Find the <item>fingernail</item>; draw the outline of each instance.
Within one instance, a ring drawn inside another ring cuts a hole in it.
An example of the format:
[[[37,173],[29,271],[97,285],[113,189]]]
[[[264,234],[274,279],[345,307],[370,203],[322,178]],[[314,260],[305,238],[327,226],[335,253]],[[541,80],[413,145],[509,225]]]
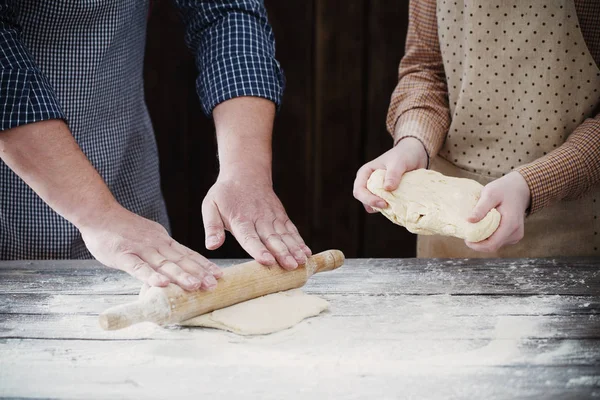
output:
[[[264,262],[269,263],[275,263],[275,260],[271,254],[267,253],[266,252],[263,256],[263,258]]]
[[[211,271],[213,275],[213,276],[218,278],[222,276],[224,272],[215,265],[213,266],[211,266]]]
[[[386,202],[380,201],[376,203],[376,206],[379,208],[386,208],[387,206]]]
[[[214,236],[209,236],[207,239],[207,244],[209,245],[213,245],[218,244],[219,240],[219,238],[218,237],[213,235]]]
[[[207,276],[203,279],[204,283],[207,287],[212,288],[216,286],[217,284],[217,283],[216,279],[212,276],[208,275],[210,276]]]
[[[190,284],[194,286],[197,286],[201,284],[201,281],[195,277],[191,276],[192,277],[188,277],[188,279],[187,279]]]
[[[286,264],[291,267],[295,267],[294,268],[298,266],[298,264],[295,259],[291,256],[287,256],[285,259]]]
[[[306,258],[305,254],[300,251],[299,251],[295,253],[295,256],[296,260],[299,264],[303,264],[306,262]]]

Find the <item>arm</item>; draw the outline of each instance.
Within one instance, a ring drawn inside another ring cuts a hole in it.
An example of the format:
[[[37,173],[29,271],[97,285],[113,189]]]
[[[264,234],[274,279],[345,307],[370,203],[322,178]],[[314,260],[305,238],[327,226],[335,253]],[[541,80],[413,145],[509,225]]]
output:
[[[442,57],[439,46],[437,21],[436,0],[411,0],[409,12],[409,24],[404,56],[399,66],[399,81],[392,95],[387,118],[387,128],[394,138],[395,144],[405,137],[412,136],[420,140],[424,145],[429,157],[434,157],[439,151],[443,144],[450,125],[450,115],[447,85]]]
[[[547,155],[527,165],[519,167],[517,171],[523,176],[531,191],[531,200],[530,213],[535,213],[554,201],[575,199],[582,196],[600,182],[600,112],[593,118],[589,118],[573,131],[565,143]]]
[[[449,128],[450,122],[447,87],[442,57],[440,52],[437,34],[436,0],[411,0],[409,11],[409,24],[404,56],[399,66],[399,81],[392,95],[387,118],[387,127],[394,139],[395,147],[359,169],[354,184],[354,196],[363,203],[367,212],[375,212],[372,207],[383,208],[387,206],[384,201],[370,192],[366,187],[367,181],[373,171],[377,169],[386,169],[384,185],[386,190],[393,190],[397,188],[403,174],[408,171],[429,166],[429,157],[433,157],[439,152]]]
[[[64,121],[64,117],[52,88],[46,78],[36,66],[28,52],[19,39],[19,30],[6,0],[0,3],[0,96],[2,124],[0,134],[0,159],[30,186],[52,209],[75,225],[81,232],[86,244],[94,256],[105,265],[123,270],[151,285],[163,286],[172,281],[187,289],[197,288],[203,285],[208,288],[215,279],[206,272],[210,270],[219,275],[215,267],[194,253],[172,240],[161,226],[131,213],[121,207],[114,198],[100,176],[81,151]],[[175,260],[180,264],[175,266],[173,253],[194,257],[196,261],[185,261],[181,266],[181,256]],[[157,256],[157,249],[174,249],[161,258]],[[196,279],[193,284],[189,280],[193,275]],[[208,279],[202,282],[198,278]]]
[[[600,182],[600,113],[594,118],[589,118],[576,128],[563,145],[545,156],[510,173],[486,185],[470,221],[476,222],[483,218],[491,208],[495,208],[502,213],[502,220],[498,229],[491,237],[480,243],[466,243],[472,249],[480,251],[495,251],[503,246],[517,243],[524,235],[524,223],[527,210],[529,214],[539,211],[552,202],[579,198]]]
[[[280,105],[284,84],[283,74],[275,56],[274,38],[261,0],[200,1],[176,0],[186,24],[186,42],[196,56],[196,63],[200,73],[197,83],[197,88],[205,113],[214,117],[221,170],[217,181],[207,194],[202,206],[207,249],[217,249],[225,240],[225,229],[231,232],[246,251],[259,262],[269,266],[277,260],[282,267],[292,269],[305,262],[311,252],[302,239],[273,190],[271,164],[272,154],[271,143],[275,108]]]

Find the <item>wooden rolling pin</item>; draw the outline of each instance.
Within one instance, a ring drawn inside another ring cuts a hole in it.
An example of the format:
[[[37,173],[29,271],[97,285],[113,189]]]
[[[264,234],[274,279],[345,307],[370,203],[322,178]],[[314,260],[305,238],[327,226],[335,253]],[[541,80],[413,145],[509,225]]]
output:
[[[338,250],[329,250],[310,257],[305,264],[292,271],[287,271],[276,265],[269,267],[264,266],[255,261],[248,262],[231,267],[223,269],[223,275],[218,281],[217,287],[212,291],[193,291],[189,292],[173,284],[163,288],[157,287],[151,287],[143,293],[138,301],[110,308],[101,314],[99,318],[101,327],[106,330],[115,330],[124,328],[134,324],[147,321],[162,325],[177,323],[209,312],[272,293],[302,287],[313,274],[336,269],[344,263],[344,254]]]

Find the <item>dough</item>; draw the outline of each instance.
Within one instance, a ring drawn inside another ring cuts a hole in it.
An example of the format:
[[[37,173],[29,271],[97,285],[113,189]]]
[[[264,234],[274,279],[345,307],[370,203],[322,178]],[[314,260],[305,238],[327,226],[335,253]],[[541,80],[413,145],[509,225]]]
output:
[[[244,302],[190,319],[181,323],[181,325],[207,327],[227,330],[242,335],[254,335],[267,334],[287,329],[297,324],[306,318],[318,315],[328,308],[328,302],[316,296],[305,294],[300,288],[272,294]]]
[[[462,178],[447,177],[435,171],[420,169],[404,174],[398,188],[392,192],[386,191],[383,187],[385,175],[385,170],[377,170],[373,172],[368,181],[367,188],[374,194],[384,199],[388,204],[387,208],[378,210],[394,223],[406,227],[408,231],[416,234],[453,236],[472,242],[478,242],[486,239],[493,234],[498,227],[501,217],[497,209],[492,209],[479,223],[470,223],[466,220],[470,215],[478,200],[483,186],[474,180]]]

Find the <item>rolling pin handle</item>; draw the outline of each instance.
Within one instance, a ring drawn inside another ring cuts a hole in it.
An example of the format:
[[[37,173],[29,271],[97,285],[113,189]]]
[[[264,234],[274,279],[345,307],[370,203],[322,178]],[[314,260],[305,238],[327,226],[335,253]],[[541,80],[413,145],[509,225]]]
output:
[[[313,274],[323,272],[335,270],[344,264],[345,258],[344,254],[338,250],[330,250],[314,255],[312,258],[311,262],[314,262],[316,266]]]
[[[104,330],[118,330],[142,322],[150,321],[149,322],[161,323],[168,319],[169,315],[160,315],[161,313],[156,309],[149,313],[148,305],[142,301],[138,301],[131,303],[114,307],[100,314],[99,319],[99,323]]]

